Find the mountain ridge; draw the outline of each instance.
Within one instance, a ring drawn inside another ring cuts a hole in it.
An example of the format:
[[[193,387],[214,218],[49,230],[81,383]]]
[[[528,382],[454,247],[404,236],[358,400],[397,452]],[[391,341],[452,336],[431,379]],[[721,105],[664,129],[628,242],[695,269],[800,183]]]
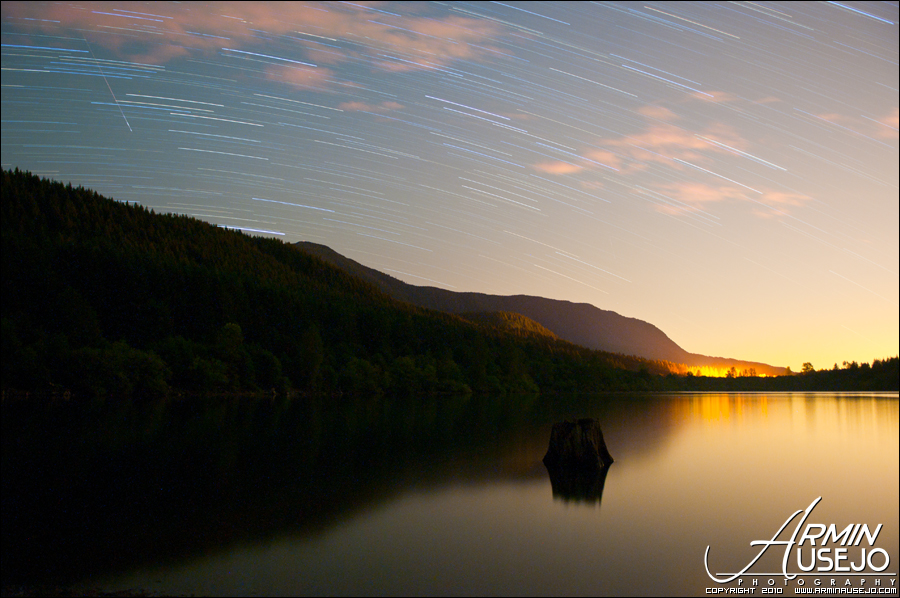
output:
[[[758,362],[691,353],[683,349],[656,326],[640,319],[626,316],[588,304],[527,295],[491,295],[483,293],[451,291],[435,287],[412,285],[355,261],[322,244],[300,241],[293,245],[299,249],[312,254],[374,285],[393,298],[421,307],[432,309],[465,317],[465,313],[504,312],[517,313],[538,323],[562,339],[587,348],[657,360],[662,360],[684,365],[688,369],[710,369],[723,371],[733,367],[739,372],[751,368],[761,375],[781,375],[786,372],[785,368]]]

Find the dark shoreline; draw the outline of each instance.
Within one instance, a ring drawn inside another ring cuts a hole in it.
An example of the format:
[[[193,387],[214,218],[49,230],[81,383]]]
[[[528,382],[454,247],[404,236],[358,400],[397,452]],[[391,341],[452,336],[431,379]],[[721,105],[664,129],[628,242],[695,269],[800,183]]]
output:
[[[10,584],[3,586],[0,596],[13,598],[24,597],[50,596],[67,598],[80,596],[106,598],[125,597],[139,597],[162,596],[142,589],[129,589],[106,591],[97,589],[75,590],[70,587],[49,585]]]

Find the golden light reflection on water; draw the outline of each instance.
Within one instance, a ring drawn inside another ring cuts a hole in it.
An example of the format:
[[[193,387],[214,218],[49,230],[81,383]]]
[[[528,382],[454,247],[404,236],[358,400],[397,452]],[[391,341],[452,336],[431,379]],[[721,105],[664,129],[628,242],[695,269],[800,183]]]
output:
[[[897,394],[861,394],[855,393],[713,394],[687,394],[669,403],[671,420],[678,423],[663,458],[669,465],[660,469],[668,484],[694,499],[683,506],[695,526],[709,530],[708,535],[726,543],[726,536],[748,537],[761,533],[756,522],[741,533],[745,521],[767,518],[776,526],[777,514],[804,507],[817,496],[824,497],[819,511],[835,518],[862,521],[888,517],[891,523],[890,537],[897,539],[897,486],[900,461],[897,451],[900,422]],[[728,524],[718,531],[711,523],[710,513],[720,513],[720,524]]]
[[[896,436],[898,431],[898,402],[883,399],[897,398],[897,393],[782,393],[705,393],[684,395],[684,400],[671,402],[671,415],[674,422],[702,421],[709,424],[736,422],[759,423],[771,419],[781,428],[785,426],[798,433],[814,429],[830,435],[860,434],[858,441],[865,442],[870,435],[877,437],[885,435]]]
[[[153,575],[172,583],[159,588],[170,593],[199,592],[227,593],[235,588],[273,594],[398,593],[495,594],[701,594],[711,583],[703,568],[704,549],[709,546],[714,571],[738,571],[759,551],[749,542],[769,538],[791,513],[821,496],[813,521],[845,527],[849,523],[885,524],[877,543],[890,553],[892,572],[898,562],[898,435],[900,408],[896,394],[756,393],[688,393],[673,395],[604,397],[591,415],[601,418],[607,443],[616,460],[606,479],[601,504],[554,500],[550,484],[539,464],[550,429],[531,430],[490,454],[465,456],[430,476],[428,485],[419,483],[317,536],[289,535],[259,547],[218,556]],[[116,583],[120,587],[147,587],[144,575]],[[765,566],[777,571],[781,561],[774,555]]]
[[[748,416],[757,415],[765,418],[768,414],[768,395],[712,393],[692,396],[688,401],[672,403],[677,410],[682,410],[680,419],[685,420],[699,418],[707,422],[720,422],[729,421],[734,418],[741,420]]]

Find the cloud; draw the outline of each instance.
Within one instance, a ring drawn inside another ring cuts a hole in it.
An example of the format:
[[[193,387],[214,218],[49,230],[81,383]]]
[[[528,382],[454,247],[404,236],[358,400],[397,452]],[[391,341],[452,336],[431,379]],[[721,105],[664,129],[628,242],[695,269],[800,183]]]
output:
[[[898,130],[900,130],[900,110],[898,107],[894,107],[891,112],[877,121],[883,126],[876,131],[876,136],[883,139],[898,139]]]
[[[605,141],[608,145],[626,152],[631,158],[641,161],[656,161],[671,165],[671,160],[675,158],[691,161],[701,160],[700,150],[710,150],[710,144],[700,139],[694,134],[684,129],[670,125],[651,125],[640,132],[623,138]]]
[[[764,190],[759,194],[740,187],[726,184],[711,184],[695,181],[679,181],[672,183],[652,186],[648,195],[654,199],[660,212],[674,214],[702,211],[705,205],[729,201],[747,202],[753,206],[751,212],[759,217],[772,218],[788,214],[791,208],[800,207],[811,201],[810,197],[802,194],[769,190]]]
[[[486,21],[451,16],[440,20],[408,17],[394,27],[380,25],[375,28],[366,28],[365,34],[377,42],[377,47],[388,54],[376,63],[381,69],[391,71],[404,71],[439,68],[456,60],[470,60],[492,55],[497,58],[501,54],[497,48],[481,45],[489,43],[491,37],[498,33],[496,26]]]
[[[698,208],[701,204],[720,202],[728,200],[745,198],[747,191],[738,187],[726,185],[714,185],[693,181],[681,181],[673,183],[654,186],[654,190],[687,206]]]
[[[534,115],[528,113],[516,112],[508,113],[500,114],[514,120],[530,121],[534,121]]]
[[[740,98],[728,92],[716,91],[711,91],[701,92],[697,91],[689,95],[693,99],[711,103],[724,103],[737,101]]]
[[[770,219],[788,215],[793,207],[801,207],[813,199],[811,197],[801,194],[790,192],[784,192],[768,190],[764,190],[761,195],[753,195],[753,200],[759,203],[752,209],[752,213],[758,217]]]
[[[682,181],[661,185],[654,185],[650,188],[641,188],[636,191],[651,201],[658,212],[670,215],[679,215],[706,212],[704,204],[708,204],[743,198],[744,194],[742,190],[732,186],[722,185],[711,185],[703,183],[690,181]]]
[[[689,167],[682,162],[701,164],[711,162],[710,154],[734,153],[725,146],[740,149],[748,144],[729,127],[719,124],[708,126],[701,135],[671,124],[662,123],[648,125],[644,129],[633,134],[617,138],[600,140],[597,145],[607,149],[585,151],[585,156],[628,173],[643,170],[651,163],[659,163],[680,171]]]
[[[646,117],[653,119],[667,121],[673,121],[679,118],[676,114],[666,107],[649,105],[642,107],[637,110],[638,113]]]
[[[272,65],[265,68],[265,75],[268,79],[290,84],[295,87],[311,89],[326,89],[333,80],[333,73],[330,69],[319,67],[318,68],[299,66],[292,66]]]
[[[814,115],[825,121],[837,123],[842,121],[846,122],[850,120],[837,113],[822,113]]]
[[[351,101],[339,104],[337,108],[347,111],[356,111],[377,113],[381,112],[385,112],[402,109],[404,106],[396,102],[390,101],[385,101],[378,104],[371,104],[359,101]]]
[[[814,114],[815,117],[838,126],[845,130],[864,137],[888,140],[898,140],[898,128],[900,128],[900,115],[896,106],[891,111],[880,118],[876,119],[865,117],[859,117],[837,113],[824,113]]]
[[[675,116],[669,109],[655,105],[648,105],[637,111],[650,120],[632,134],[609,138],[602,138],[578,152],[578,158],[542,162],[531,165],[536,170],[553,175],[585,174],[596,171],[605,178],[618,176],[618,182],[630,187],[654,204],[656,210],[664,214],[679,215],[704,212],[703,218],[713,217],[707,210],[713,205],[726,202],[745,203],[752,214],[767,218],[783,216],[811,201],[810,197],[798,193],[773,190],[764,186],[749,187],[725,178],[731,170],[722,167],[722,158],[735,157],[745,158],[744,152],[750,150],[750,143],[729,126],[722,123],[712,122],[698,133],[662,120],[674,120]],[[586,189],[593,188],[596,181],[580,175],[581,186]],[[893,112],[886,122],[897,118]]]
[[[665,108],[657,106],[647,106],[638,111],[654,121],[635,133],[615,138],[602,138],[579,153],[581,160],[543,162],[531,165],[534,169],[551,174],[570,174],[583,170],[597,169],[618,171],[623,175],[645,170],[652,163],[660,163],[677,170],[691,168],[683,162],[694,164],[711,162],[710,154],[732,154],[748,145],[734,130],[723,124],[714,123],[698,134],[670,123],[660,123],[655,117],[673,118],[675,114]]]
[[[890,113],[881,119],[881,123],[892,128],[896,131],[900,126],[900,108],[894,107]]]
[[[581,171],[583,167],[563,161],[554,161],[550,162],[545,162],[531,165],[536,170],[550,174],[562,175],[575,173]]]
[[[501,56],[490,40],[503,32],[495,22],[455,16],[433,17],[407,14],[425,9],[415,6],[398,5],[406,14],[379,10],[363,4],[282,2],[144,3],[87,2],[78,4],[61,3],[3,2],[2,11],[5,26],[13,25],[21,30],[45,33],[74,30],[96,48],[105,48],[118,58],[143,63],[164,64],[180,57],[197,57],[214,55],[226,49],[241,50],[245,54],[231,53],[231,58],[254,68],[261,64],[268,77],[303,86],[323,83],[335,75],[334,70],[325,75],[306,70],[297,61],[318,65],[366,64],[371,70],[402,71],[442,68],[457,60],[479,60]],[[252,55],[264,43],[268,49]]]
[[[781,209],[785,209],[789,207],[800,207],[812,199],[810,197],[802,194],[787,192],[765,191],[758,200],[763,203]]]
[[[598,149],[593,149],[585,152],[585,156],[593,161],[617,170],[622,169],[622,156],[611,151]]]
[[[766,96],[753,100],[739,96],[729,92],[710,90],[706,91],[700,91],[692,93],[686,96],[688,99],[714,104],[733,104],[737,103],[764,104],[779,103],[783,100],[775,96]]]

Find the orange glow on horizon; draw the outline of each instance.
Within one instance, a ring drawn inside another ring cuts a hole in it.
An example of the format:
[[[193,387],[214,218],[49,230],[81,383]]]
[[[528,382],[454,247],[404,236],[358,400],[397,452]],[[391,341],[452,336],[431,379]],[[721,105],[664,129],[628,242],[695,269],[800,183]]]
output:
[[[675,374],[685,375],[689,373],[695,376],[702,377],[728,377],[733,367],[705,366],[686,366],[682,364],[677,364],[669,369]],[[769,375],[757,373],[752,369],[734,367],[732,377],[769,377]]]

